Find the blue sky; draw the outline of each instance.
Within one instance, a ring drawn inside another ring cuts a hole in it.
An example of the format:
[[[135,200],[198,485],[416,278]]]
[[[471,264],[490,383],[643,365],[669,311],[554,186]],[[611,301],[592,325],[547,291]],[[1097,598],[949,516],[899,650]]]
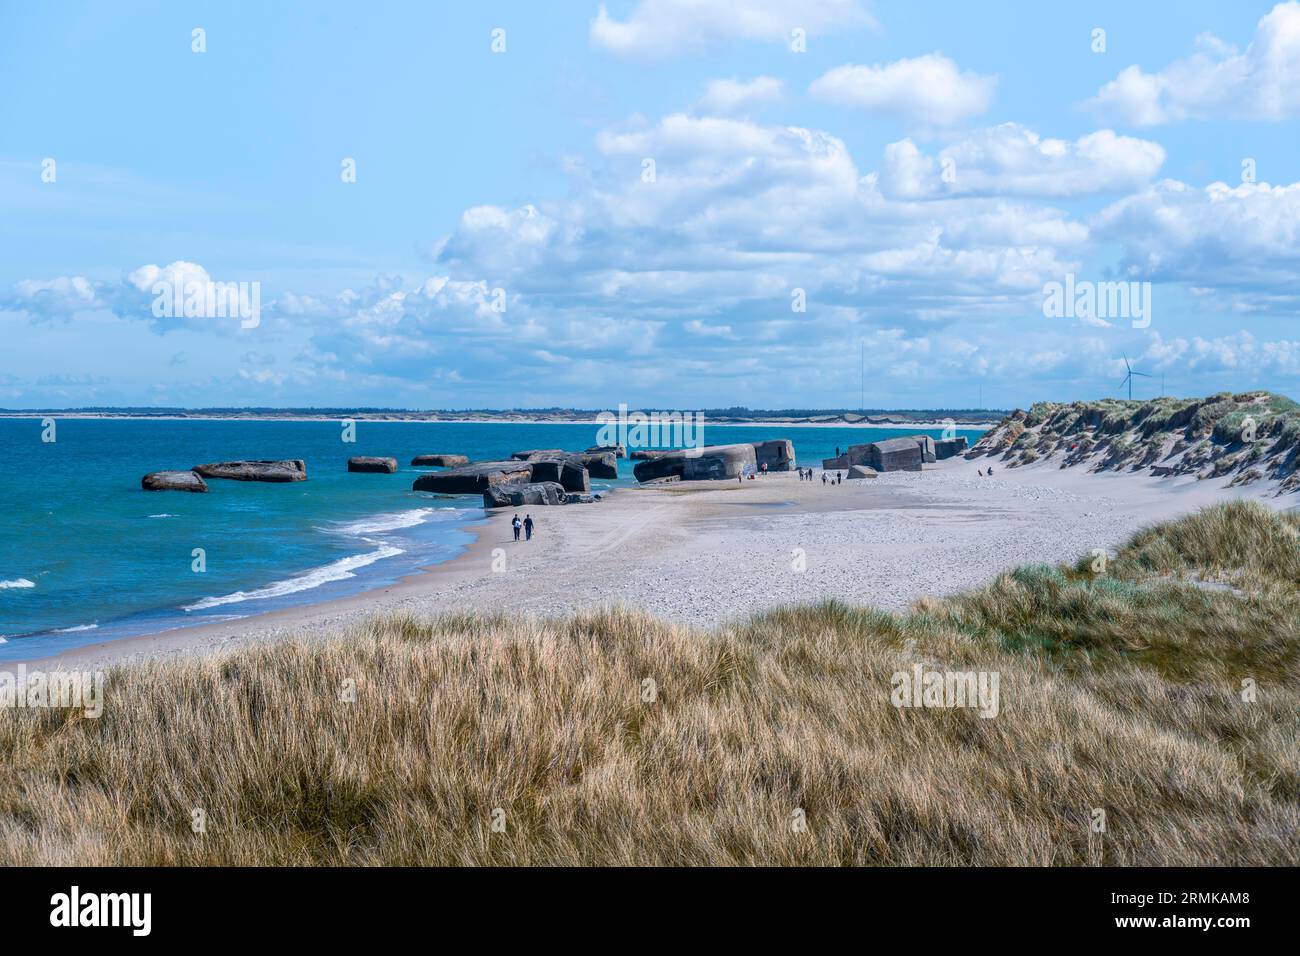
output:
[[[857,406],[864,349],[868,406],[1006,406],[1116,394],[1124,353],[1152,375],[1136,391],[1194,394],[1262,387],[1297,394],[1300,249],[1300,3],[974,4],[771,0],[439,4],[365,3],[0,4],[0,405],[375,405],[417,407]],[[159,278],[260,284],[258,325],[216,316],[158,318],[152,284]],[[1072,275],[1080,282],[1151,282],[1150,325],[1123,316],[1045,317],[1043,287]],[[343,160],[356,160],[356,182],[341,179]],[[192,52],[193,29],[205,31],[206,52]],[[492,51],[494,29],[504,30],[505,52]]]

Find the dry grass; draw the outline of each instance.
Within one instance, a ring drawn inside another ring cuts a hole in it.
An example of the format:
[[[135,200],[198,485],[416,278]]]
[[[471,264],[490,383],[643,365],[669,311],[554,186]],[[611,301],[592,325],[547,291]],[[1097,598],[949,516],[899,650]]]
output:
[[[709,633],[676,627],[621,609],[546,623],[462,615],[424,621],[392,616],[328,642],[282,642],[213,658],[114,670],[100,719],[55,711],[0,711],[0,863],[149,864],[1294,864],[1300,853],[1300,684],[1297,679],[1296,520],[1249,508],[1236,514],[1217,509],[1138,536],[1099,580],[1069,568],[1020,572],[950,601],[927,601],[902,617],[834,604],[787,610]],[[1000,673],[1000,715],[982,720],[974,710],[898,709],[890,704],[891,675],[916,663]],[[1256,703],[1241,700],[1241,679],[1259,681]],[[1235,525],[1250,547],[1216,543]],[[1106,811],[1105,834],[1089,831],[1093,808]],[[190,830],[195,807],[207,811],[207,833]],[[346,680],[356,683],[356,702],[339,700]],[[494,808],[504,810],[505,832],[491,829]],[[642,700],[646,677],[658,686],[654,701]],[[806,832],[791,826],[796,809],[806,814]],[[1210,592],[1197,580],[1232,582]]]

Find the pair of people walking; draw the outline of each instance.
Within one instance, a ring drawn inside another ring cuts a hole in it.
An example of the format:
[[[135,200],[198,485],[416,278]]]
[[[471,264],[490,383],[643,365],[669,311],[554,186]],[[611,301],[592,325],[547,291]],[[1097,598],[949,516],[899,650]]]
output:
[[[534,522],[530,514],[526,514],[522,521],[516,512],[511,522],[514,533],[514,540],[519,542],[521,530],[525,533],[525,540],[531,540],[534,527]]]

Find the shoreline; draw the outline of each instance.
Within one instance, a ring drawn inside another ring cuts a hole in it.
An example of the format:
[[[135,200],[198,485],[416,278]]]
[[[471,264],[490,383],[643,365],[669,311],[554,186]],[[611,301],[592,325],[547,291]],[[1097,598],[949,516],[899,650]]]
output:
[[[772,607],[834,599],[891,611],[905,610],[914,600],[976,587],[1013,566],[1071,561],[1095,547],[1114,548],[1140,527],[1231,498],[1259,498],[1258,490],[1126,474],[1092,474],[1034,466],[997,470],[997,478],[975,476],[985,462],[957,458],[927,466],[922,473],[895,472],[838,485],[799,481],[794,473],[777,473],[745,483],[704,482],[612,489],[601,503],[531,510],[539,524],[534,541],[514,543],[509,526],[510,508],[491,511],[462,530],[474,537],[457,556],[382,586],[341,597],[248,615],[237,620],[195,625],[87,644],[51,655],[7,662],[4,666],[83,667],[214,652],[254,641],[335,635],[377,613],[506,612],[545,617],[621,604],[673,620],[711,627]],[[1275,508],[1288,503],[1279,499],[1261,499]]]
[[[142,415],[84,413],[71,414],[44,412],[7,412],[0,415],[0,420],[26,420],[50,417],[59,420],[272,422],[337,422],[345,420],[373,423],[414,424],[477,424],[589,426],[601,427],[607,423],[592,419],[479,418],[401,418],[358,416],[264,416]],[[713,427],[804,428],[879,428],[900,429],[917,428],[940,429],[950,426],[947,420],[837,422],[762,420],[717,420],[712,422]],[[987,431],[998,422],[993,419],[975,422],[953,419],[953,425],[960,431]],[[708,427],[710,423],[706,418],[702,427]]]
[[[493,515],[489,513],[482,519],[476,519],[460,530],[473,538],[458,554],[444,562],[426,566],[408,574],[389,584],[365,589],[353,594],[252,613],[236,619],[188,625],[81,645],[56,654],[27,658],[0,663],[0,670],[21,664],[29,667],[109,658],[115,661],[132,661],[143,651],[149,652],[149,656],[166,656],[191,649],[191,645],[213,637],[219,639],[228,632],[255,626],[261,631],[278,632],[284,623],[295,629],[304,622],[319,617],[326,620],[333,614],[349,611],[376,595],[398,592],[432,576],[454,572],[463,573],[476,565],[474,558],[479,558],[484,528]]]

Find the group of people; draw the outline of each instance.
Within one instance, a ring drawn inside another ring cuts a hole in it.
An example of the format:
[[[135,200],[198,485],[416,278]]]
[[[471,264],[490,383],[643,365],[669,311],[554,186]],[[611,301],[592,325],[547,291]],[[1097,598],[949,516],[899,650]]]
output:
[[[531,540],[534,527],[534,522],[530,514],[526,514],[522,521],[516,512],[511,522],[514,533],[514,540],[519,542],[522,529],[526,536],[525,540]]]
[[[829,472],[823,471],[821,477],[822,482],[824,485],[828,483],[835,484],[841,483],[843,479],[842,473],[837,471],[832,477]],[[814,470],[811,468],[803,469],[798,469],[800,481],[815,481]]]
[[[977,474],[982,477],[987,476],[991,476],[993,473],[993,469],[990,465],[986,473],[982,469],[977,471]]]
[[[742,484],[746,477],[753,481],[756,477],[756,473],[766,476],[768,472],[768,467],[767,463],[763,463],[756,471],[752,471],[748,466],[743,467],[737,475],[737,481]]]

